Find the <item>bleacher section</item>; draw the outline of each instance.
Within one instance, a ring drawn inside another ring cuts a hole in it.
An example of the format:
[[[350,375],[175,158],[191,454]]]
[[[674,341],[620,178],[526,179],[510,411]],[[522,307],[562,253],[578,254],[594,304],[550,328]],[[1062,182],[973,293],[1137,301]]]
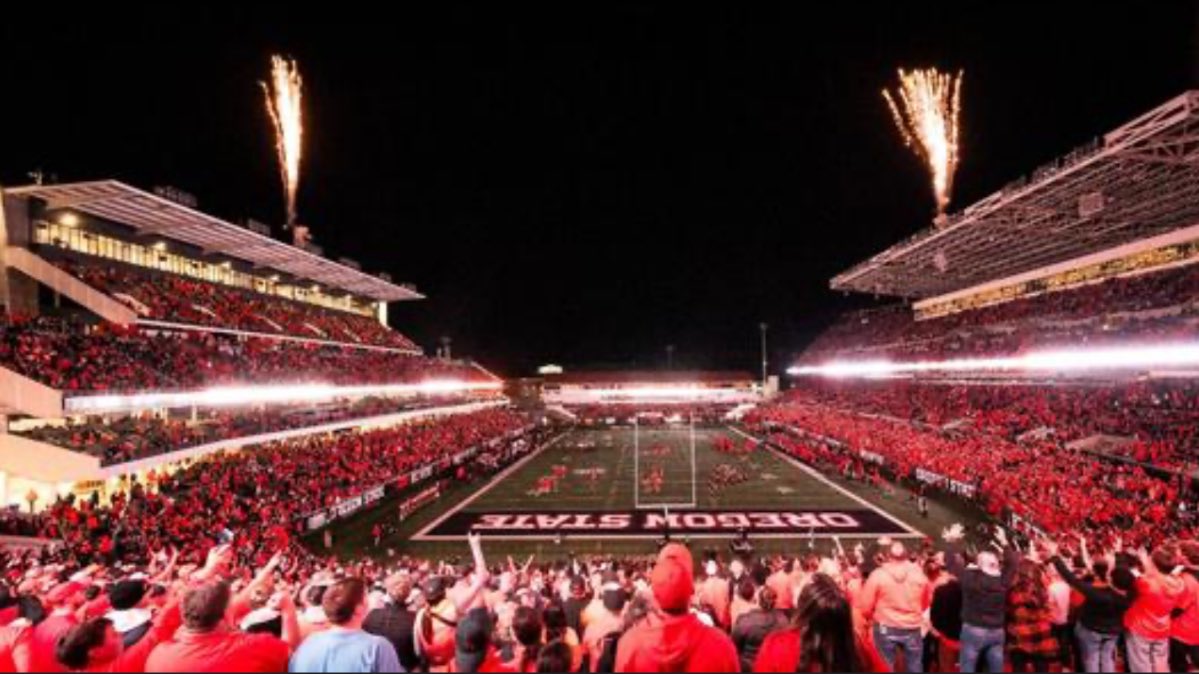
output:
[[[1196,391],[1190,384],[1179,388],[1011,388],[1002,386],[932,387],[923,384],[850,382],[833,385],[806,380],[783,400],[748,414],[745,422],[800,460],[864,480],[899,479],[976,503],[998,519],[1058,535],[1078,531],[1105,543],[1117,538],[1149,545],[1188,531],[1192,523],[1174,510],[1178,504],[1194,502]],[[1107,431],[1128,434],[1131,441],[1124,455],[1111,456],[1079,448],[1071,439]]]
[[[385,347],[409,351],[420,351],[412,341],[371,317],[344,311],[338,311],[279,297],[272,297],[244,289],[135,267],[108,260],[76,258],[56,260],[57,265],[93,288],[124,301],[145,319],[178,324],[223,328],[260,333],[270,333],[310,339]]]
[[[442,414],[473,412],[505,403],[498,378],[470,361],[426,357],[414,342],[386,325],[388,302],[422,299],[413,288],[361,270],[352,260],[330,260],[314,247],[295,246],[272,238],[268,229],[245,227],[205,214],[188,205],[112,181],[36,186],[3,191],[0,301],[6,306],[0,329],[0,505],[18,504],[29,493],[48,503],[69,491],[107,495],[118,488],[114,480],[161,469],[172,470],[206,455],[266,441],[293,440],[368,427],[385,427]]]
[[[476,380],[486,376],[476,368],[452,362],[401,353],[258,338],[239,338],[216,334],[145,329],[46,317],[27,319],[15,318],[0,326],[0,365],[67,394],[188,390],[217,385],[279,383],[390,384],[441,378]]]
[[[1018,353],[1033,347],[1096,345],[1114,343],[1175,341],[1199,335],[1199,265],[1193,264],[1132,276],[1112,278],[1092,284],[1034,296],[936,318],[917,321],[909,308],[899,307],[848,314],[818,338],[803,354],[803,363],[815,363],[830,359],[907,358],[935,359],[965,356],[998,356]]]

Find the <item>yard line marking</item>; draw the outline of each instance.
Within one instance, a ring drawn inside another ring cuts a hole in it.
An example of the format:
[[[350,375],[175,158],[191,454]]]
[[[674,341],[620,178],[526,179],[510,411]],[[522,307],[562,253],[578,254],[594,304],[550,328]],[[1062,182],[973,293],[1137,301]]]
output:
[[[750,533],[751,540],[784,540],[805,541],[810,538],[818,540],[830,540],[839,537],[842,541],[851,540],[873,540],[878,538],[878,533],[818,533],[814,534],[789,532],[790,533]],[[605,541],[639,541],[650,542],[662,537],[660,533],[618,534],[562,534],[563,546],[576,542]],[[486,534],[486,541],[517,542],[533,542],[556,541],[560,537],[556,534],[517,536]],[[673,539],[706,540],[727,540],[735,536],[735,532],[708,534],[671,531]],[[418,542],[452,542],[465,540],[465,535],[424,535]],[[912,538],[918,536],[911,534],[886,534],[892,538]]]
[[[892,514],[873,504],[830,480],[818,471],[804,463],[797,460],[774,448],[768,443],[763,444],[779,457],[821,482],[865,507],[873,511],[910,532],[906,535],[899,535],[900,537],[911,536],[923,538],[925,536],[909,524],[899,519]],[[746,438],[759,442],[764,442],[763,440],[733,427],[729,426],[728,429]]]
[[[522,459],[502,471],[480,490],[468,497],[418,532],[409,539],[414,541],[435,540],[427,537],[427,532],[440,525],[447,519],[465,508],[500,484],[510,475],[543,453],[559,441],[573,433],[575,429],[571,429],[557,436]]]

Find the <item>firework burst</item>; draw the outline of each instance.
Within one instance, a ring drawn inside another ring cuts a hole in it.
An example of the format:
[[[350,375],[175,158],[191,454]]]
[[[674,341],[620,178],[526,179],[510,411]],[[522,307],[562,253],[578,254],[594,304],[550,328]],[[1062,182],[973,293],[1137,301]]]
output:
[[[894,121],[905,143],[928,167],[936,200],[938,218],[944,215],[952,194],[953,182],[959,159],[959,126],[962,71],[956,74],[942,73],[934,69],[918,69],[910,72],[899,69],[899,85],[895,93],[884,89],[883,95],[893,116]]]
[[[302,80],[295,61],[273,55],[270,83],[260,82],[266,99],[266,106],[276,134],[276,146],[285,199],[288,226],[294,224],[296,217],[296,194],[299,183],[303,131],[301,107],[302,95]]]

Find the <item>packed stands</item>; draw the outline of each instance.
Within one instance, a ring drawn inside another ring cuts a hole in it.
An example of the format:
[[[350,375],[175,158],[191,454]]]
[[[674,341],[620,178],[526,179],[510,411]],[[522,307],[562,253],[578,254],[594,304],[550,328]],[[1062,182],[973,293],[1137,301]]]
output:
[[[102,465],[111,465],[150,457],[215,442],[288,430],[308,428],[330,423],[456,404],[474,399],[469,397],[426,396],[400,399],[373,397],[352,401],[336,401],[320,406],[276,407],[231,411],[207,411],[193,420],[190,416],[170,417],[145,413],[110,419],[102,417],[87,417],[60,424],[47,424],[13,432],[21,436],[99,457]]]
[[[1199,541],[1168,541],[1148,551],[1067,536],[1033,542],[986,528],[971,532],[956,524],[942,532],[943,542],[907,544],[884,538],[872,543],[772,556],[697,554],[677,543],[666,544],[654,558],[634,556],[500,562],[485,539],[469,537],[470,561],[403,557],[327,560],[296,543],[304,513],[365,489],[368,472],[383,477],[521,427],[523,422],[509,412],[496,411],[383,433],[344,436],[210,459],[158,482],[157,490],[135,485],[108,504],[64,500],[39,519],[9,517],[2,526],[64,537],[67,546],[35,552],[0,552],[4,573],[0,595],[0,661],[9,671],[325,671],[320,663],[354,655],[361,669],[371,671],[618,671],[974,671],[984,657],[993,671],[1061,670],[1112,671],[1120,659],[1128,671],[1165,671],[1169,636],[1191,638],[1193,570],[1199,570]],[[1006,631],[1008,646],[975,651],[972,635]],[[510,460],[529,445],[523,437],[498,450]],[[1183,650],[1169,657],[1175,672],[1186,670],[1188,654]]]
[[[905,420],[940,428],[964,429],[1017,441],[1028,434],[1048,435],[1061,444],[1082,444],[1089,438],[1106,438],[1113,441],[1104,444],[1109,453],[1153,466],[1189,474],[1199,467],[1199,386],[1190,379],[1148,380],[1127,382],[1096,382],[1067,386],[1046,382],[997,385],[925,383],[902,380],[871,382],[812,381],[804,383],[804,394],[821,405]]]
[[[131,308],[149,310],[145,318],[167,322],[265,333],[417,351],[418,347],[400,333],[389,329],[374,318],[351,312],[328,309],[311,304],[174,274],[161,273],[108,260],[79,258],[57,260],[59,266],[96,289],[121,299],[132,298]]]
[[[130,494],[117,494],[109,505],[67,498],[52,506],[41,518],[41,536],[64,540],[77,554],[87,557],[99,552],[120,559],[148,561],[147,554],[168,545],[179,549],[186,560],[198,561],[225,528],[235,529],[243,539],[238,548],[248,558],[274,551],[269,536],[277,535],[285,548],[290,533],[302,530],[307,515],[380,485],[392,483],[419,466],[434,465],[462,451],[527,428],[527,421],[517,414],[498,409],[440,418],[371,431],[315,435],[202,457],[173,474],[154,474],[152,490],[136,484]],[[145,500],[135,512],[125,507],[133,495]]]
[[[1041,294],[1000,304],[926,320],[916,320],[910,309],[899,307],[848,314],[823,334],[803,353],[803,363],[815,363],[834,358],[847,359],[876,357],[938,359],[950,357],[1011,355],[1036,347],[1136,342],[1161,342],[1188,338],[1199,334],[1199,265],[1194,264],[1134,276],[1113,278],[1080,287]]]
[[[1073,413],[1064,413],[1059,438],[1053,409],[1085,411],[1071,405],[1103,405],[1114,399],[1103,395],[1071,397],[1052,388],[1042,397],[1035,388],[1013,391],[1001,386],[966,390],[947,387],[927,393],[904,384],[847,384],[792,391],[785,402],[752,413],[746,420],[775,439],[780,446],[797,457],[845,472],[878,479],[880,467],[897,478],[930,484],[979,502],[991,516],[1012,522],[1012,515],[1052,534],[1077,531],[1107,542],[1117,537],[1141,543],[1155,543],[1167,537],[1189,533],[1194,524],[1191,516],[1198,501],[1191,476],[1151,470],[1192,464],[1145,465],[1123,462],[1071,447],[1066,440],[1088,431]],[[1141,440],[1135,447],[1178,440],[1189,444],[1194,425],[1183,421],[1176,426],[1186,435],[1168,440]],[[1104,416],[1097,408],[1093,423],[1121,425],[1120,414]],[[907,419],[889,414],[907,408],[914,399],[922,411]],[[1135,410],[1122,417],[1125,422],[1139,418]],[[1188,406],[1183,419],[1195,412]],[[932,423],[911,421],[923,417]]]
[[[413,382],[431,378],[458,378],[471,381],[486,376],[471,366],[402,353],[263,338],[242,338],[210,333],[182,332],[98,324],[45,316],[29,319],[11,318],[0,327],[0,364],[46,385],[69,393],[180,390],[219,384],[250,382],[284,383],[321,381],[340,384]]]

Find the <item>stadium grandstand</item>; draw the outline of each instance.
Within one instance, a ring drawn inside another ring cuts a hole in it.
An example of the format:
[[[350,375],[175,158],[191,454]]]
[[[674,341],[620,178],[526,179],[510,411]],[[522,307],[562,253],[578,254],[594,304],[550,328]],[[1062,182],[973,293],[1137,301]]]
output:
[[[1198,333],[1199,219],[1195,196],[1199,167],[1199,92],[1188,92],[1120,127],[1095,144],[1067,155],[926,231],[831,279],[832,289],[898,296],[914,302],[848,313],[811,343],[790,371],[796,378],[784,402],[767,414],[783,427],[798,420],[805,432],[838,429],[830,437],[846,439],[879,464],[944,485],[951,483],[987,501],[991,510],[1045,524],[1057,517],[1085,518],[1094,504],[1054,492],[1044,504],[1039,497],[1017,498],[1019,480],[1009,482],[1004,474],[1030,470],[1027,484],[1041,486],[1035,471],[1110,484],[1139,479],[1152,499],[1171,488],[1175,505],[1190,500],[1199,463],[1199,391],[1193,383],[1199,364],[1191,359],[1155,359],[1160,350],[1187,350]],[[962,433],[979,435],[979,455],[962,452]],[[1143,504],[1132,499],[1116,504],[1132,517]],[[1164,526],[1165,516],[1152,519],[1148,527]],[[900,447],[922,445],[915,456]]]
[[[904,360],[929,362],[1014,356],[1061,348],[1122,346],[1184,342],[1195,333],[1194,298],[1199,277],[1199,131],[1199,92],[1187,92],[1104,136],[1101,140],[1069,154],[949,218],[946,224],[928,229],[831,279],[832,290],[905,298],[905,304],[848,314],[803,352],[799,363],[806,366],[828,361]],[[1039,363],[1043,372],[1068,364],[1066,357]],[[953,372],[999,369],[984,362],[975,368],[968,362]],[[1139,370],[1172,368],[1171,363],[1149,360]]]
[[[422,299],[414,289],[362,271],[352,260],[332,261],[311,243],[288,244],[272,237],[268,226],[235,224],[199,211],[191,197],[177,190],[146,191],[109,180],[68,184],[38,184],[4,190],[0,290],[7,311],[0,332],[0,408],[5,416],[5,433],[0,436],[0,503],[41,510],[65,494],[106,498],[127,478],[175,470],[181,463],[219,452],[316,434],[406,422],[452,411],[469,412],[497,403],[499,380],[474,363],[427,357],[410,339],[387,325],[387,303]]]
[[[585,672],[1199,671],[1199,111],[1199,92],[1188,92],[832,279],[831,290],[897,299],[896,303],[844,315],[797,355],[784,392],[768,371],[767,322],[745,332],[760,349],[762,375],[738,370],[577,370],[545,365],[536,377],[502,379],[471,359],[450,359],[448,337],[434,357],[389,323],[389,304],[423,300],[415,288],[327,256],[304,235],[289,200],[290,244],[259,222],[235,223],[201,211],[195,198],[172,187],[146,191],[115,180],[35,184],[0,191],[0,672]],[[300,81],[296,63],[277,57],[273,65],[298,123]],[[901,71],[901,80],[935,86],[961,79]],[[284,159],[287,135],[264,88]],[[654,274],[677,263],[664,254]]]

